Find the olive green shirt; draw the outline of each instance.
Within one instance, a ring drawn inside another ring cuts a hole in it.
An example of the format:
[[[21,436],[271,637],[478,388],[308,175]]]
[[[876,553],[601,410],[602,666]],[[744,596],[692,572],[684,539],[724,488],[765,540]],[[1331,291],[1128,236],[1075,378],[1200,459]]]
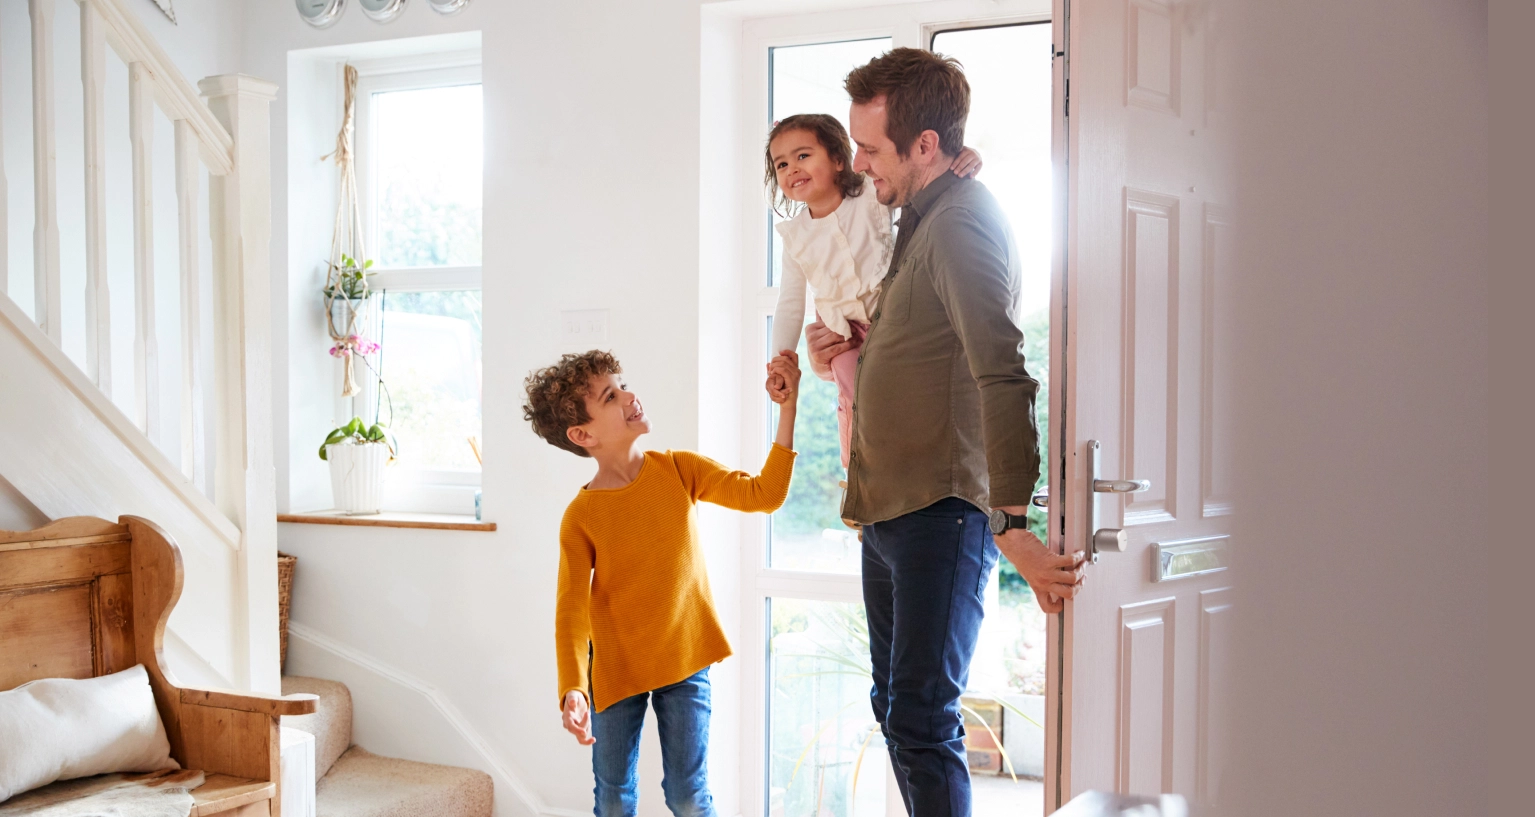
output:
[[[1020,290],[1020,261],[1008,222],[993,196],[980,183],[946,173],[918,192],[901,212],[894,255],[858,361],[852,416],[850,458],[843,517],[863,525],[886,521],[952,496],[967,500],[980,508],[1028,505],[1041,467],[1034,407],[1038,384],[1026,371],[1017,313]]]

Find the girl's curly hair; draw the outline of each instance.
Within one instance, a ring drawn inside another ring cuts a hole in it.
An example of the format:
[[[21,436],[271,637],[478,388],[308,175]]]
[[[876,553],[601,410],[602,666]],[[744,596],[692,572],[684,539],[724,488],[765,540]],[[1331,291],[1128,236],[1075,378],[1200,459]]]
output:
[[[622,374],[622,368],[614,356],[606,351],[592,350],[578,354],[564,354],[556,365],[534,371],[525,380],[526,400],[523,406],[523,417],[532,424],[534,432],[552,445],[583,457],[591,456],[585,449],[572,442],[567,435],[568,428],[591,422],[585,403],[593,379],[609,374]]]
[[[773,210],[785,219],[797,214],[804,205],[788,199],[778,185],[771,148],[772,141],[783,133],[799,130],[809,132],[827,152],[832,161],[842,166],[835,180],[844,197],[857,197],[863,192],[864,175],[852,170],[853,159],[851,142],[848,133],[836,118],[827,114],[797,114],[776,122],[768,134],[764,150],[765,160],[765,183]]]

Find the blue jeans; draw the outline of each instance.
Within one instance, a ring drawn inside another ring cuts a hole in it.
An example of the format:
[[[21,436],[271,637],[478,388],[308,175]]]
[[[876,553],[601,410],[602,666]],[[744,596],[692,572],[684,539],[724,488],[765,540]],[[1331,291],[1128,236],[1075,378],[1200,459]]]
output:
[[[863,527],[863,588],[869,628],[873,672],[872,707],[887,742],[893,768],[908,814],[914,817],[970,817],[971,793],[959,699],[965,688],[983,614],[983,591],[999,556],[983,513],[966,501],[950,497],[913,513]]]
[[[622,699],[593,715],[593,768],[595,782],[595,817],[633,817],[637,814],[639,777],[637,768],[641,733],[648,701],[655,710],[663,760],[663,788],[666,804],[675,817],[716,817],[712,797],[708,785],[706,763],[711,705],[711,689],[707,667],[683,681]]]

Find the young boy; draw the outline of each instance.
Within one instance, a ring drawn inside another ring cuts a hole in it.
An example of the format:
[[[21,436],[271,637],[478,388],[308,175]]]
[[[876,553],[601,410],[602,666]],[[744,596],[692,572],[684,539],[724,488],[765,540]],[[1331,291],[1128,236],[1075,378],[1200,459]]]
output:
[[[676,817],[716,817],[705,766],[711,705],[708,667],[732,654],[715,612],[699,538],[695,506],[700,500],[747,512],[775,512],[786,499],[793,468],[793,429],[800,372],[794,352],[783,353],[768,365],[770,398],[781,406],[777,436],[760,476],[734,471],[691,451],[643,451],[638,440],[652,428],[638,397],[625,386],[620,365],[610,353],[565,354],[558,363],[528,376],[524,414],[537,434],[556,447],[596,460],[597,473],[568,506],[562,521],[555,636],[564,727],[592,749],[597,817],[631,817],[637,813],[639,739],[648,701],[655,711],[662,750],[665,802]]]

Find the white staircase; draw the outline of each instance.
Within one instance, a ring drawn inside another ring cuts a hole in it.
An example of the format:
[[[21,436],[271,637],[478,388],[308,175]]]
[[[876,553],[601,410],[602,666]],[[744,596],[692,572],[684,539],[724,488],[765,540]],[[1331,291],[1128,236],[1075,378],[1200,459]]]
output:
[[[352,743],[352,701],[349,689],[339,682],[313,678],[287,676],[282,679],[282,694],[305,692],[319,696],[316,713],[302,716],[283,716],[282,726],[306,731],[315,736],[316,817],[492,817],[494,786],[491,776],[478,770],[380,756]]]
[[[280,686],[277,634],[275,484],[272,456],[269,266],[270,203],[269,106],[277,86],[239,75],[209,77],[195,87],[182,76],[122,0],[28,0],[31,28],[31,236],[6,229],[26,215],[6,211],[11,188],[0,165],[0,299],[0,475],[46,516],[139,514],[160,523],[177,539],[186,561],[186,585],[166,645],[174,667],[197,681],[277,693]],[[78,6],[81,90],[64,95],[56,85],[56,27],[64,4]],[[107,224],[127,214],[109,211],[108,180],[114,157],[131,164],[131,247],[112,244]],[[60,155],[57,128],[62,98],[83,98],[83,153]],[[167,168],[153,163],[156,110],[173,124],[175,162]],[[59,164],[84,170],[83,209],[61,204]],[[154,223],[156,179],[174,179],[175,224]],[[7,269],[7,258],[28,253],[15,242],[30,242],[32,293],[9,292],[7,284],[25,273]],[[61,235],[83,237],[84,270],[61,270]],[[108,100],[128,96],[127,133],[109,132]],[[128,68],[125,86],[108,84],[109,52]],[[127,286],[133,292],[132,309],[112,308],[111,290]],[[156,314],[170,292],[177,293],[175,321]],[[175,269],[155,262],[174,246]],[[132,355],[112,353],[131,335]],[[178,331],[166,338],[160,326],[173,323]],[[17,91],[0,77],[0,94]],[[126,157],[113,145],[130,144]]]

